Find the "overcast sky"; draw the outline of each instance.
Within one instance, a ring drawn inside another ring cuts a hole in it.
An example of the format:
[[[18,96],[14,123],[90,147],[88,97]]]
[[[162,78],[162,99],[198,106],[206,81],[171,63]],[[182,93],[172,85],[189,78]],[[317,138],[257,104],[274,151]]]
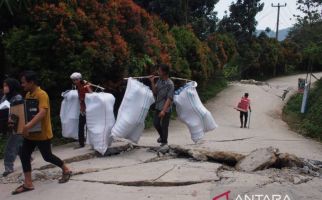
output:
[[[257,30],[258,29],[266,29],[264,28],[269,27],[274,31],[276,30],[277,12],[277,8],[270,7],[273,2],[276,6],[277,4],[278,3],[283,4],[287,3],[287,7],[283,8],[281,8],[280,23],[280,29],[290,27],[294,24],[296,20],[293,16],[293,14],[299,14],[299,12],[296,8],[296,0],[262,0],[262,1],[265,5],[263,11],[258,14],[256,18],[258,22]],[[215,9],[218,13],[218,16],[220,20],[224,15],[225,10],[229,11],[229,6],[234,0],[219,0],[218,4],[217,4]]]

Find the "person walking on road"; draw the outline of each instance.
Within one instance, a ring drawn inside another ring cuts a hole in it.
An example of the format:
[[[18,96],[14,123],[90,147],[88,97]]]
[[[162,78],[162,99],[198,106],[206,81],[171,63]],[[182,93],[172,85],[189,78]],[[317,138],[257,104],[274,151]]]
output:
[[[62,176],[58,183],[64,183],[68,182],[72,174],[72,173],[65,163],[59,158],[52,153],[51,144],[51,140],[53,137],[51,122],[50,111],[50,105],[49,98],[46,92],[39,87],[38,82],[38,78],[36,73],[32,71],[28,71],[23,73],[21,77],[21,83],[23,88],[27,93],[25,99],[31,101],[37,101],[38,106],[37,113],[23,128],[22,133],[24,137],[20,157],[22,165],[24,176],[24,183],[13,191],[11,195],[14,195],[34,190],[34,186],[32,180],[31,156],[36,147],[38,148],[44,160],[57,166],[62,169]],[[40,131],[33,132],[33,128],[37,127],[38,124],[40,124]]]
[[[170,67],[167,65],[163,64],[159,64],[158,66],[157,64],[158,69],[159,77],[158,81],[155,83],[155,79],[156,77],[152,75],[150,78],[151,83],[153,92],[156,97],[155,107],[154,124],[154,125],[160,136],[156,142],[161,143],[161,147],[168,144],[168,129],[170,120],[174,94],[174,84],[170,78],[169,77]]]
[[[238,105],[238,109],[240,112],[240,121],[241,125],[240,128],[247,128],[248,116],[248,110],[249,112],[253,111],[251,109],[250,103],[249,94],[247,93],[245,93]]]
[[[17,134],[15,129],[13,128],[15,127],[17,122],[16,122],[12,120],[13,116],[9,116],[8,123],[8,125],[9,129],[7,130],[8,138],[5,149],[4,154],[4,162],[5,170],[3,173],[3,177],[5,177],[14,172],[14,162],[21,149],[23,138],[20,134]],[[23,97],[19,94],[20,90],[20,84],[18,80],[10,78],[7,78],[3,83],[3,88],[4,96],[1,98],[0,103],[1,103],[7,100],[12,105],[23,100]]]

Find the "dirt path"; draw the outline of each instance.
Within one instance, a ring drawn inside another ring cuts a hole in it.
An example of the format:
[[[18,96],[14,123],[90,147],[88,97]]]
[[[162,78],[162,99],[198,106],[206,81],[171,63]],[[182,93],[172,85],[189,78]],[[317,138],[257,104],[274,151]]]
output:
[[[322,194],[322,170],[318,168],[314,175],[300,167],[278,169],[274,168],[250,172],[246,172],[210,159],[203,161],[203,154],[195,155],[197,149],[210,153],[222,151],[224,155],[241,157],[258,148],[272,147],[279,148],[281,152],[293,153],[300,157],[322,161],[322,145],[309,139],[303,137],[289,130],[288,126],[281,120],[281,111],[284,104],[279,97],[285,88],[290,88],[296,89],[298,75],[273,79],[268,82],[271,87],[265,86],[246,85],[234,82],[206,105],[213,114],[220,127],[214,131],[207,134],[202,143],[197,145],[192,144],[187,128],[180,121],[171,121],[169,145],[178,145],[179,148],[186,149],[187,153],[182,155],[171,151],[162,156],[149,148],[156,145],[157,134],[153,129],[147,130],[142,138],[138,147],[134,147],[124,142],[117,142],[113,144],[112,150],[118,154],[106,157],[97,156],[89,147],[76,150],[72,148],[78,144],[70,144],[54,148],[54,153],[65,160],[73,170],[74,175],[69,183],[61,185],[56,183],[61,173],[58,168],[49,165],[43,161],[38,152],[34,153],[33,176],[36,190],[22,195],[11,196],[10,192],[22,181],[21,167],[19,161],[16,162],[16,172],[6,178],[0,177],[0,199],[13,200],[23,200],[27,199],[40,200],[95,200],[104,200],[108,199],[119,200],[137,199],[142,200],[154,199],[161,200],[183,199],[188,200],[210,200],[214,197],[230,190],[230,199],[284,199],[296,200],[303,199],[320,199]],[[252,103],[253,110],[250,129],[239,129],[239,113],[233,109],[243,92],[249,92]],[[261,195],[254,198],[251,195]],[[232,150],[236,154],[229,154]],[[189,157],[188,153],[194,155]],[[322,73],[317,75],[321,77]]]

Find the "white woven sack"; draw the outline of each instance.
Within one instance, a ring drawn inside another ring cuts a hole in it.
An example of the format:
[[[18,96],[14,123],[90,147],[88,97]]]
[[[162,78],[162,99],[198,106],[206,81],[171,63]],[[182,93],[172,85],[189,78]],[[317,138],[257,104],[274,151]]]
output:
[[[175,92],[174,98],[174,102],[176,106],[176,109],[179,119],[188,126],[189,131],[191,135],[191,139],[196,143],[204,137],[205,133],[215,129],[218,126],[215,121],[211,113],[205,108],[200,99],[196,90],[197,84],[196,82],[190,82],[183,87],[179,89]]]
[[[61,94],[64,98],[61,104],[60,115],[61,122],[62,128],[62,136],[66,138],[72,138],[77,140],[78,138],[78,125],[79,121],[80,107],[78,95],[77,90],[71,90],[63,93]]]
[[[112,144],[113,140],[111,136],[111,130],[115,122],[113,111],[114,103],[115,103],[115,99],[113,95],[108,93],[87,93],[85,97],[86,111],[87,140],[92,147],[98,152],[104,155],[108,147]]]
[[[138,81],[129,77],[126,90],[123,100],[119,109],[117,119],[115,124],[112,130],[112,136],[117,138],[121,138],[129,140],[137,144],[143,132],[145,124],[144,124],[148,111],[150,107],[154,102],[154,97],[152,92],[149,87]]]

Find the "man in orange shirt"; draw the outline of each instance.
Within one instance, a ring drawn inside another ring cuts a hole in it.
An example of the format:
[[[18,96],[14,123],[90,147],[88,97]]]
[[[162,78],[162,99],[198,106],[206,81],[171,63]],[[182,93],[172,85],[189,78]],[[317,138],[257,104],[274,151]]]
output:
[[[23,143],[20,157],[25,178],[24,183],[11,193],[14,195],[29,191],[34,190],[31,173],[31,155],[37,146],[44,160],[57,166],[61,168],[63,172],[62,177],[59,181],[59,183],[65,183],[69,180],[72,173],[62,160],[53,154],[51,148],[51,140],[53,137],[50,114],[50,107],[49,98],[46,92],[38,86],[37,74],[32,71],[27,71],[22,74],[21,78],[21,82],[22,86],[27,93],[25,98],[26,100],[31,99],[38,101],[38,113],[24,126],[23,131]],[[39,124],[40,122],[41,129],[40,131],[32,132],[31,130]]]
[[[92,91],[91,87],[89,83],[82,79],[82,75],[80,73],[76,72],[74,72],[70,77],[77,89],[80,103],[80,107],[79,126],[78,134],[79,140],[79,147],[77,148],[83,148],[85,145],[85,131],[84,131],[86,123],[86,112],[85,97],[86,93],[91,93]]]

